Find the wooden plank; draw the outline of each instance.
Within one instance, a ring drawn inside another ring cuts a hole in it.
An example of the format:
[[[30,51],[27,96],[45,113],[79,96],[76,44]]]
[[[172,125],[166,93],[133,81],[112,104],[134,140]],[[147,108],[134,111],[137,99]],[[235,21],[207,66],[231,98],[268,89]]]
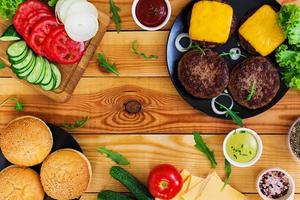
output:
[[[85,78],[81,80],[72,97],[68,103],[61,104],[55,103],[28,87],[14,79],[8,78],[2,78],[0,81],[0,102],[10,96],[16,95],[19,96],[25,105],[25,114],[32,114],[41,117],[50,122],[57,124],[65,122],[71,122],[78,118],[85,116],[93,117],[85,128],[79,130],[80,132],[89,133],[118,133],[122,134],[127,133],[190,133],[194,130],[215,134],[228,132],[237,126],[230,121],[215,119],[199,112],[184,102],[172,85],[168,78]],[[253,118],[245,120],[245,125],[261,133],[280,134],[286,134],[290,125],[300,114],[300,92],[290,90],[287,94],[278,104],[268,111]],[[18,113],[12,110],[12,102],[1,107],[0,123],[0,127],[2,127],[15,117],[24,113]],[[137,114],[129,114],[124,110],[124,104],[130,100],[138,100],[142,105],[142,111]]]
[[[96,192],[109,189],[117,191],[127,191],[119,183],[109,176],[109,170],[114,164],[112,161],[96,151],[97,147],[104,146],[108,148],[121,153],[128,158],[131,164],[125,168],[135,175],[139,179],[145,183],[149,172],[154,166],[163,163],[169,163],[175,165],[179,169],[186,169],[190,171],[195,175],[204,177],[211,172],[209,161],[194,147],[194,141],[192,135],[121,135],[77,135],[75,137],[79,142],[85,153],[91,162],[93,170],[93,179],[87,192]],[[264,146],[264,151],[262,156],[256,165],[248,168],[232,168],[233,173],[230,184],[241,192],[248,193],[256,193],[255,183],[257,176],[261,170],[271,167],[280,167],[286,170],[293,176],[296,186],[296,192],[300,193],[300,165],[293,160],[288,150],[286,136],[274,135],[264,135],[262,139]],[[203,136],[209,147],[214,150],[216,159],[218,163],[217,172],[223,179],[225,175],[224,168],[224,158],[222,150],[222,145],[225,135],[218,136]]]

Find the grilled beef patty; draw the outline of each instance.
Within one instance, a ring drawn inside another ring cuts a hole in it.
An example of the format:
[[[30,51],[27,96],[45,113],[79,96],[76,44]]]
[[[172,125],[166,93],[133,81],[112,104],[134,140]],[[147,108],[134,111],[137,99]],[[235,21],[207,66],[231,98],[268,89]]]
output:
[[[217,53],[209,49],[205,49],[204,54],[197,50],[190,51],[183,56],[180,61],[178,67],[178,76],[180,81],[188,93],[198,98],[209,99],[217,96],[224,91],[228,84],[229,80],[229,72],[228,67],[224,59]]]
[[[230,75],[229,90],[234,100],[241,105],[250,109],[255,109],[260,108],[270,103],[277,93],[280,87],[280,77],[277,69],[273,66],[271,62],[264,57],[260,56],[256,56],[247,59],[240,63],[235,66]],[[256,82],[256,88],[253,96],[248,102],[246,99],[248,94],[254,82]]]

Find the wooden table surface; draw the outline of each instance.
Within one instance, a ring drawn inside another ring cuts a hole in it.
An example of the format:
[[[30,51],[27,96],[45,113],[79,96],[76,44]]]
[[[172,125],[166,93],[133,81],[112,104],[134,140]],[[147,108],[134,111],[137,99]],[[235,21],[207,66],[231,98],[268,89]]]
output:
[[[96,193],[105,189],[121,191],[127,190],[109,176],[109,168],[115,164],[103,155],[96,152],[96,147],[103,146],[122,153],[131,161],[131,165],[126,168],[143,181],[146,181],[150,168],[160,163],[172,163],[180,169],[186,169],[199,176],[205,176],[211,171],[209,161],[193,147],[194,143],[191,132],[195,130],[200,131],[211,148],[215,150],[216,157],[219,164],[216,171],[224,178],[222,144],[225,134],[237,126],[230,121],[220,120],[209,117],[195,110],[184,101],[176,91],[168,76],[165,58],[166,51],[165,49],[168,32],[175,17],[190,0],[172,0],[172,17],[169,24],[162,31],[152,32],[141,31],[134,22],[131,16],[131,0],[115,0],[116,4],[121,8],[122,26],[121,34],[117,34],[112,23],[97,51],[102,53],[111,61],[116,63],[120,73],[120,77],[105,73],[98,68],[96,57],[91,60],[89,66],[69,102],[62,104],[53,102],[31,88],[8,76],[7,69],[0,70],[0,101],[12,96],[16,96],[26,105],[23,114],[13,110],[13,103],[9,103],[0,108],[0,128],[4,127],[8,122],[18,116],[26,114],[39,117],[50,123],[59,124],[72,121],[89,115],[92,119],[84,128],[76,130],[72,133],[78,141],[92,164],[93,170],[93,179],[87,193],[81,198],[87,200],[96,199]],[[300,165],[293,161],[289,153],[287,145],[287,132],[290,126],[300,115],[300,92],[290,90],[278,104],[268,111],[258,116],[245,120],[246,127],[256,130],[261,136],[264,144],[263,154],[257,165],[245,169],[233,167],[231,185],[242,192],[248,194],[250,200],[260,199],[255,188],[256,175],[263,169],[268,167],[277,166],[286,170],[294,177],[296,184],[296,199],[300,199]],[[139,40],[140,48],[145,52],[159,55],[159,59],[155,61],[145,61],[135,56],[130,50],[132,40]],[[142,105],[142,111],[137,114],[129,114],[125,112],[124,104],[130,100],[138,100]],[[108,0],[91,0],[100,10],[109,14],[109,7]],[[4,27],[0,27],[0,32],[3,33]]]

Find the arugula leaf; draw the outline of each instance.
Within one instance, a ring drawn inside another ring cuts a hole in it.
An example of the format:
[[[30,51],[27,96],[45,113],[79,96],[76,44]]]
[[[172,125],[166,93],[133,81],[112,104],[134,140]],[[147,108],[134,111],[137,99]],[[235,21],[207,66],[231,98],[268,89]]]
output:
[[[127,159],[127,158],[120,154],[116,152],[111,151],[104,147],[100,147],[96,150],[99,150],[97,151],[103,154],[106,154],[108,158],[109,158],[115,162],[116,163],[120,165],[129,165],[130,163]]]
[[[84,127],[86,124],[90,119],[90,117],[88,116],[82,119],[80,119],[76,120],[73,124],[64,123],[66,124],[61,124],[60,127],[67,129],[75,129]]]
[[[19,4],[20,4],[26,0],[1,0],[0,3],[0,16],[4,18],[6,20],[8,19],[12,19],[15,14],[17,8]]]
[[[102,54],[98,53],[97,56],[98,54],[98,59],[100,63],[100,67],[103,67],[106,71],[110,73],[114,73],[117,76],[121,75],[120,74],[117,69],[115,64],[112,64],[108,63],[108,62],[104,57]]]
[[[220,106],[220,108],[224,110],[225,112],[226,110],[226,116],[230,116],[232,118],[233,122],[234,122],[241,127],[245,126],[243,124],[243,123],[242,119],[237,115],[239,114],[235,112],[228,108],[222,104],[216,101],[215,102],[216,104]]]
[[[14,109],[19,112],[23,111],[24,110],[24,106],[22,102],[20,102],[17,98],[13,97],[9,97],[0,104],[0,107],[7,103],[7,102],[12,101],[10,102],[15,102],[15,106]]]
[[[250,101],[253,97],[256,91],[256,80],[254,80],[249,90],[248,89],[248,93],[245,100],[248,101]]]
[[[4,69],[5,68],[5,64],[4,63],[0,61],[0,69]]]
[[[197,132],[193,132],[195,144],[195,147],[204,154],[205,154],[207,158],[208,158],[211,163],[211,167],[216,169],[217,163],[214,156],[214,152],[210,150],[204,141],[201,135]]]
[[[110,6],[110,11],[112,14],[112,19],[116,26],[116,29],[119,34],[121,27],[121,19],[119,15],[119,11],[122,10],[118,7],[117,7],[114,1],[115,0],[109,0]]]
[[[187,49],[187,51],[192,50],[196,50],[203,55],[206,55],[204,49],[201,47],[199,47],[201,46],[195,43],[192,43]]]
[[[227,161],[229,160],[225,159],[225,168],[226,176],[223,187],[222,187],[221,191],[223,191],[228,184],[229,183],[232,171],[231,168],[231,164]]]
[[[133,41],[132,42],[131,47],[131,51],[135,54],[141,57],[146,60],[155,60],[159,57],[156,55],[152,55],[148,56],[144,53],[139,51],[138,48],[138,42],[139,41],[135,40]]]
[[[57,4],[58,0],[49,0],[48,3],[49,6],[52,7],[53,7]]]

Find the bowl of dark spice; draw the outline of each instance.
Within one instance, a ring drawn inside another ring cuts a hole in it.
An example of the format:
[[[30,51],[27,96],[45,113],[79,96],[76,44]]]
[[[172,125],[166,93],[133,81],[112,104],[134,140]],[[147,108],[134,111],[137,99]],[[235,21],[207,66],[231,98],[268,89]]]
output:
[[[263,200],[294,200],[295,186],[295,184],[293,178],[285,171],[279,168],[272,168],[265,170],[260,173],[257,179],[257,183],[256,187],[259,194]]]
[[[290,128],[289,130],[288,139],[288,145],[290,152],[295,160],[300,163],[300,118],[298,118],[293,124]]]

